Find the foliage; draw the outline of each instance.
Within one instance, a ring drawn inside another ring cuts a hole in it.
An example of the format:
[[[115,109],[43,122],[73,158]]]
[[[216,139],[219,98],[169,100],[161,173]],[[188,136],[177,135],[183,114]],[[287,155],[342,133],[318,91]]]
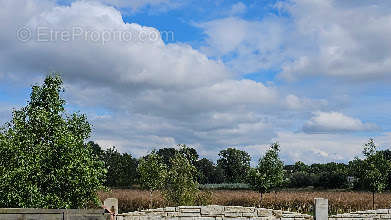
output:
[[[285,166],[287,173],[287,178],[289,178],[288,187],[295,187],[293,188],[313,186],[316,187],[329,189],[334,188],[348,188],[349,186],[347,178],[349,173],[349,166],[345,164],[332,162],[324,164],[313,164],[309,166],[300,161],[295,163],[295,165]]]
[[[222,183],[224,180],[224,172],[221,168],[214,165],[213,162],[205,158],[199,160],[195,163],[198,173],[198,182],[201,184],[213,184]]]
[[[63,90],[61,77],[57,75],[48,75],[42,86],[34,85],[32,89],[30,100],[27,105],[19,110],[14,110],[12,120],[4,126],[0,133],[0,207],[11,207],[62,208],[82,208],[92,203],[99,204],[96,190],[101,189],[105,174],[104,164],[92,155],[92,148],[83,142],[89,137],[91,129],[85,115],[79,114],[66,114],[64,109],[65,101],[60,97]]]
[[[173,148],[160,148],[156,153],[162,158],[162,162],[169,168],[171,167],[170,160],[170,159],[174,157],[177,152],[178,152],[177,149]]]
[[[283,163],[279,158],[278,154],[279,152],[279,147],[278,143],[275,143],[270,146],[270,148],[262,158],[260,158],[257,168],[251,168],[248,175],[247,179],[252,188],[257,191],[261,193],[267,192],[271,189],[281,186],[284,180],[284,176]]]
[[[137,182],[137,171],[138,161],[129,154],[127,153],[120,154],[115,147],[109,149],[105,150],[103,156],[103,160],[108,171],[105,185],[109,187],[117,187],[128,188]]]
[[[219,155],[220,159],[218,159],[217,163],[219,167],[223,169],[225,178],[228,183],[242,183],[246,181],[247,172],[249,171],[251,158],[249,154],[247,152],[243,151],[233,148],[228,148],[228,149],[220,151]]]
[[[176,205],[194,205],[197,197],[198,191],[198,184],[195,179],[196,177],[196,169],[185,156],[181,153],[177,152],[170,160],[171,167],[168,172],[166,180],[164,184],[164,190],[163,192],[165,197],[171,204]]]
[[[365,158],[363,162],[363,176],[359,177],[363,184],[369,191],[374,192],[382,192],[386,188],[388,179],[387,175],[391,169],[391,163],[386,159],[382,153],[377,151],[373,139],[370,139],[364,146],[363,155],[364,153]]]
[[[150,192],[150,209],[153,205],[152,195],[153,197],[153,191],[157,190],[162,189],[167,178],[167,166],[164,164],[162,156],[161,156],[154,152],[141,159],[140,160],[138,165],[137,172],[139,175],[139,182],[144,189],[148,189]]]
[[[195,165],[199,157],[198,153],[197,152],[194,148],[188,147],[184,144],[179,144],[176,146],[180,149],[172,148],[162,148],[157,151],[157,154],[161,156],[163,159],[163,161],[167,166],[169,169],[171,166],[170,159],[176,155],[176,153],[180,153],[184,155],[189,161],[192,165]]]
[[[152,191],[158,190],[163,188],[165,180],[166,180],[167,176],[167,168],[165,164],[163,163],[163,159],[161,156],[154,152],[152,152],[152,153],[143,158],[140,159],[138,166],[137,171],[139,175],[139,182],[143,188]]]

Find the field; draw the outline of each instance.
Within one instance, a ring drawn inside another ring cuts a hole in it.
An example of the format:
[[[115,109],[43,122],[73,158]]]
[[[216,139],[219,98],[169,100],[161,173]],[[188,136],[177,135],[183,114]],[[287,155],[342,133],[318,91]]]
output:
[[[268,208],[295,211],[311,214],[313,213],[313,202],[314,198],[320,197],[329,199],[329,212],[332,214],[372,209],[372,194],[368,192],[332,192],[322,191],[318,192],[292,191],[282,191],[275,193],[268,193],[264,195],[262,206]],[[213,190],[211,191],[203,191],[203,193],[211,197],[205,202],[208,204],[227,205],[242,206],[255,206],[258,204],[259,194],[255,192],[247,190]],[[119,206],[120,212],[126,212],[144,209],[147,209],[149,205],[149,194],[147,191],[131,189],[115,189],[110,192],[100,192],[99,195],[102,200],[109,197],[114,197],[119,199]],[[391,204],[391,193],[375,194],[375,208],[389,208]],[[157,191],[153,196],[153,208],[169,206]]]

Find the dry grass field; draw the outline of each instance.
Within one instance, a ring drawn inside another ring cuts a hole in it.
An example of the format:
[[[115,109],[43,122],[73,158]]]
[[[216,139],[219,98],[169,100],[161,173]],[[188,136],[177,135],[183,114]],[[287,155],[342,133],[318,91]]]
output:
[[[333,214],[354,211],[372,209],[372,194],[368,192],[332,192],[322,191],[318,192],[288,191],[283,191],[275,193],[268,193],[264,195],[262,206],[268,208],[295,211],[312,214],[313,210],[313,201],[315,197],[329,198],[329,212]],[[102,201],[106,198],[111,197],[119,198],[119,206],[120,212],[124,212],[147,209],[149,205],[149,195],[148,191],[129,189],[115,189],[110,192],[100,192],[99,194]],[[257,206],[259,198],[259,194],[253,191],[241,190],[217,190],[213,191],[209,191],[210,199],[207,200],[207,204],[227,205],[250,206]],[[391,208],[391,193],[383,193],[381,194],[376,194],[375,198],[376,208]],[[153,197],[153,207],[164,207],[169,205],[157,191]]]

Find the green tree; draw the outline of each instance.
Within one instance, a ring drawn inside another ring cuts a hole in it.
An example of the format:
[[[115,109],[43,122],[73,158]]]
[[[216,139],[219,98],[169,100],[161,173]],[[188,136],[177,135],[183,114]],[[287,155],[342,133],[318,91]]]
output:
[[[382,152],[378,151],[373,139],[370,139],[369,142],[364,145],[363,153],[365,157],[363,161],[363,174],[360,179],[366,188],[372,192],[373,198],[372,203],[373,201],[373,207],[374,209],[375,199],[374,197],[376,192],[382,192],[386,188],[388,179],[388,174],[391,169],[391,163],[387,160]]]
[[[284,172],[283,168],[284,168],[283,162],[279,158],[279,147],[278,143],[275,143],[270,146],[270,148],[262,158],[260,158],[259,162],[256,168],[250,169],[247,179],[248,183],[252,188],[260,193],[260,199],[259,203],[261,206],[262,202],[263,193],[267,192],[271,189],[281,186],[284,180]]]
[[[233,148],[228,148],[228,149],[220,151],[219,155],[220,159],[218,159],[217,163],[219,167],[221,167],[224,171],[224,175],[228,183],[242,183],[246,181],[246,177],[248,172],[250,168],[250,164],[251,158],[249,154],[247,152],[243,151]]]
[[[175,156],[175,154],[179,152],[180,153],[184,155],[190,162],[193,166],[196,163],[199,157],[198,153],[197,152],[194,148],[188,147],[184,144],[178,144],[177,147],[177,149],[172,147],[173,148],[162,148],[157,151],[157,154],[161,156],[162,156],[164,162],[167,166],[169,168],[171,167],[170,160],[171,158]]]
[[[220,183],[223,183],[224,179],[224,175],[222,169],[215,166],[213,162],[205,158],[202,159],[197,161],[195,166],[196,166],[198,173],[198,182],[201,184]]]
[[[179,148],[179,152],[183,154],[189,161],[191,164],[195,166],[197,161],[198,161],[199,156],[197,152],[194,148],[189,147],[184,144],[180,144],[176,146],[180,147]]]
[[[167,167],[163,161],[163,158],[155,152],[152,153],[143,158],[140,159],[138,166],[137,171],[139,175],[139,182],[143,188],[149,190],[150,194],[150,208],[152,208],[152,196],[154,191],[157,190],[162,189],[167,178]]]
[[[177,149],[173,148],[163,148],[159,149],[156,153],[160,156],[161,156],[164,163],[169,168],[171,167],[170,160],[171,158],[175,156],[175,155],[178,151]]]
[[[293,172],[309,172],[310,168],[310,167],[303,162],[301,161],[299,161],[295,163],[293,168]]]
[[[65,101],[60,97],[63,90],[61,76],[53,74],[46,77],[42,86],[33,85],[30,100],[27,105],[19,110],[14,110],[12,120],[1,129],[0,136],[0,207],[45,208],[84,208],[92,203],[99,204],[99,200],[96,191],[102,189],[105,173],[103,162],[98,160],[93,154],[90,146],[85,144],[85,140],[89,137],[91,129],[86,116],[78,113],[66,114],[64,109]]]
[[[170,160],[171,167],[168,172],[164,188],[164,195],[167,200],[174,205],[194,205],[197,198],[198,191],[198,184],[196,180],[196,169],[185,156],[181,153],[177,152]]]
[[[99,160],[103,161],[104,159],[104,155],[105,151],[100,147],[100,145],[92,141],[90,141],[86,144],[90,146],[87,147],[90,147],[92,150],[93,155]]]
[[[131,154],[125,153],[122,154],[114,147],[105,150],[103,156],[103,160],[105,163],[106,169],[108,170],[107,177],[105,185],[109,187],[119,187],[123,188],[131,187],[136,181],[138,177],[137,174],[137,168],[138,164],[137,159],[133,158]]]

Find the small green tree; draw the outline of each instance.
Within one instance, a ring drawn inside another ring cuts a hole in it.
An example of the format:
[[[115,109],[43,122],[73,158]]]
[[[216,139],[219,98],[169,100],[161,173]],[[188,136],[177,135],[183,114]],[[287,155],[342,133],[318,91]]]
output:
[[[48,75],[44,81],[43,86],[33,85],[30,100],[27,105],[19,110],[14,110],[12,120],[0,130],[0,207],[43,208],[86,208],[90,203],[100,204],[96,191],[102,189],[105,173],[103,162],[98,160],[93,154],[91,146],[84,143],[90,134],[91,128],[85,115],[75,113],[70,115],[66,114],[64,109],[65,101],[60,97],[63,90],[61,77],[57,75]]]
[[[198,192],[198,184],[195,179],[197,173],[196,169],[185,156],[183,153],[177,152],[174,157],[170,159],[171,168],[168,172],[164,188],[164,195],[167,200],[174,205],[194,205]]]
[[[283,163],[279,158],[278,153],[279,155],[279,147],[278,143],[273,143],[270,148],[262,158],[260,158],[257,168],[251,168],[248,174],[247,181],[253,189],[259,192],[260,196],[259,205],[261,206],[262,203],[263,193],[267,192],[271,189],[278,187],[283,184],[284,178],[284,172],[283,167],[284,167]]]
[[[139,175],[139,181],[141,185],[144,189],[148,189],[150,193],[150,208],[152,208],[153,202],[152,197],[155,190],[162,189],[167,178],[167,167],[163,161],[163,158],[155,152],[152,153],[143,158],[140,159],[138,166],[137,171]]]
[[[378,151],[373,139],[370,139],[369,142],[364,145],[363,153],[365,157],[363,164],[364,172],[360,179],[365,187],[372,192],[372,197],[373,195],[372,201],[373,209],[375,204],[375,192],[382,192],[386,188],[388,179],[387,175],[391,169],[391,163],[387,160],[382,152]]]

